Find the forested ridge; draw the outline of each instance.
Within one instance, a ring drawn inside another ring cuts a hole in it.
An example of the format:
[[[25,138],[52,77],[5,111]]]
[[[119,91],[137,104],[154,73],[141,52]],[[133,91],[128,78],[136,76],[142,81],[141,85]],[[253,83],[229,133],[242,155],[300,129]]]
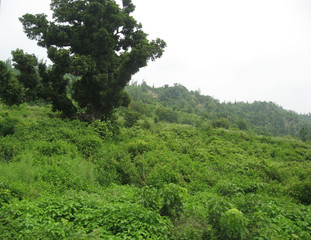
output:
[[[252,103],[239,102],[233,103],[220,103],[220,101],[209,96],[204,96],[198,91],[189,91],[183,86],[179,84],[175,84],[171,86],[166,85],[162,87],[156,88],[148,86],[145,82],[138,84],[135,82],[125,88],[133,100],[132,101],[130,108],[142,114],[153,114],[158,118],[170,122],[185,124],[197,125],[203,122],[209,122],[210,124],[219,125],[223,124],[227,128],[238,128],[244,130],[248,129],[258,134],[277,136],[284,136],[288,135],[302,138],[305,140],[311,140],[311,117],[310,113],[305,115],[294,113],[296,112],[286,110],[272,102],[264,102],[256,101]],[[301,135],[305,129],[305,136]]]

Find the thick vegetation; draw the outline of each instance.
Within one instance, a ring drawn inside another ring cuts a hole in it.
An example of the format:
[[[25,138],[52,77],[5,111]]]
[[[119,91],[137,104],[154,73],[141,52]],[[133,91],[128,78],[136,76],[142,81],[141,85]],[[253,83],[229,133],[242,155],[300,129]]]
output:
[[[53,21],[49,22],[44,14],[26,14],[20,19],[29,38],[37,40],[39,45],[47,48],[49,57],[54,65],[48,67],[34,56],[18,49],[12,52],[13,62],[0,63],[0,239],[187,239],[238,240],[311,239],[311,116],[286,111],[274,104],[265,102],[225,104],[196,92],[190,92],[184,87],[177,84],[172,87],[152,88],[145,83],[126,86],[134,74],[150,60],[154,60],[162,55],[165,43],[159,39],[149,42],[141,27],[131,15],[135,7],[130,0],[122,0],[122,9],[114,0],[73,1],[62,0],[53,0],[51,6],[53,13]],[[133,99],[129,106],[129,95]]]
[[[204,122],[197,126],[165,122],[152,115],[152,109],[146,108],[146,115],[139,115],[132,109],[121,109],[116,115],[117,119],[104,122],[95,121],[90,124],[78,120],[72,121],[61,119],[59,113],[51,113],[50,105],[33,106],[25,105],[8,107],[0,104],[0,239],[303,239],[307,240],[311,238],[311,144],[292,137],[274,137],[258,135],[244,130],[220,127]],[[132,120],[131,125],[124,119]]]

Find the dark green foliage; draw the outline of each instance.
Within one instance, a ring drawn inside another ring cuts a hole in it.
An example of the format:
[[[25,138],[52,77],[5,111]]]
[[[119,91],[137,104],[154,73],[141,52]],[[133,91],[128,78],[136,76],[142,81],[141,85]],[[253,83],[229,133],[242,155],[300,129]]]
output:
[[[299,138],[303,141],[311,140],[311,130],[310,130],[311,128],[307,127],[304,127],[300,130],[299,134]]]
[[[249,127],[247,127],[247,123],[245,119],[240,119],[237,121],[237,125],[240,130],[245,130]]]
[[[18,105],[24,102],[32,102],[36,101],[40,99],[45,99],[51,96],[51,91],[48,87],[47,80],[45,75],[47,70],[45,64],[39,63],[35,55],[24,53],[24,51],[20,49],[16,49],[15,51],[12,51],[13,61],[13,65],[12,72],[7,69],[3,68],[3,64],[1,62],[0,71],[2,74],[1,81],[0,96],[3,102],[8,105]]]
[[[212,122],[212,125],[213,127],[222,128],[228,129],[229,128],[229,124],[230,124],[228,119],[226,118],[219,118],[221,119]]]
[[[9,117],[6,117],[3,119],[0,118],[0,136],[6,137],[5,136],[14,134],[15,130],[15,125],[17,124],[17,120]]]
[[[140,115],[138,112],[131,110],[129,110],[124,112],[124,117],[125,123],[123,124],[127,127],[131,127],[135,125],[139,119]]]
[[[174,184],[169,184],[164,187],[164,188],[160,190],[160,194],[163,199],[163,205],[160,210],[160,214],[163,216],[168,216],[172,218],[172,219],[176,219],[179,218],[183,210],[183,204],[182,199],[183,201],[183,197],[182,195],[186,193],[186,190]]]
[[[208,211],[207,213],[208,215],[208,219],[209,223],[213,226],[216,231],[220,233],[221,231],[221,223],[220,221],[226,212],[233,207],[226,199],[222,198],[213,198],[207,203],[207,207]]]
[[[139,141],[141,140],[137,141],[136,141],[128,144],[128,148],[127,149],[130,154],[134,157],[140,155],[138,154],[142,154],[147,151],[151,148],[145,141]]]
[[[49,47],[48,50],[48,56],[53,63],[51,69],[47,69],[45,65],[41,65],[41,70],[42,68],[41,74],[46,98],[50,99],[53,104],[53,111],[61,110],[65,116],[69,117],[74,115],[77,111],[76,107],[68,96],[67,93],[67,86],[69,83],[69,79],[64,76],[70,72],[70,62],[71,60],[70,55],[70,51],[66,49],[58,49],[55,47]]]
[[[129,99],[127,95],[123,90],[134,74],[141,68],[147,65],[147,61],[157,59],[161,56],[166,45],[164,41],[159,39],[151,41],[147,40],[147,34],[143,32],[142,27],[131,15],[135,8],[130,0],[122,1],[122,7],[112,0],[97,1],[81,1],[53,0],[50,7],[53,12],[53,19],[50,23],[45,14],[25,14],[20,20],[24,26],[24,30],[29,38],[37,40],[38,45],[48,49],[48,56],[54,64],[51,71],[46,73],[47,82],[51,82],[53,94],[52,98],[55,109],[62,111],[68,116],[72,116],[76,111],[73,102],[85,111],[84,118],[89,120],[102,118],[102,115],[109,115],[115,107],[128,105]],[[63,78],[67,72],[79,77],[72,84],[72,97],[66,95],[64,89],[68,84]]]
[[[292,195],[296,198],[302,203],[308,205],[310,205],[311,203],[311,182],[310,178],[307,178],[302,181],[295,184],[294,185],[291,190]]]
[[[13,159],[15,155],[17,150],[16,147],[12,141],[3,141],[1,142],[0,143],[0,155],[1,161],[9,162],[10,161]]]
[[[150,187],[144,187],[140,190],[139,195],[140,201],[144,206],[152,209],[158,212],[163,216],[168,216],[173,220],[179,219],[184,210],[183,205],[183,201],[186,194],[186,189],[180,187],[176,185],[171,183],[172,184],[165,185],[161,188],[157,189]]]
[[[158,107],[155,112],[159,120],[162,121],[171,122],[169,123],[177,122],[178,117],[177,112],[174,111],[168,108],[164,107]]]
[[[4,62],[0,61],[0,97],[3,103],[10,105],[20,104],[24,101],[25,95],[25,90],[22,85],[22,84],[18,82],[18,81],[10,70],[9,70]]]
[[[41,87],[39,86],[40,82],[39,75],[37,71],[38,61],[36,57],[36,56],[25,53],[24,52],[23,50],[18,49],[14,51],[12,51],[13,61],[13,66],[18,70],[20,74],[17,77],[19,83],[24,87],[25,91],[25,93],[26,101],[30,101],[37,100],[39,97],[40,93],[40,89]]]

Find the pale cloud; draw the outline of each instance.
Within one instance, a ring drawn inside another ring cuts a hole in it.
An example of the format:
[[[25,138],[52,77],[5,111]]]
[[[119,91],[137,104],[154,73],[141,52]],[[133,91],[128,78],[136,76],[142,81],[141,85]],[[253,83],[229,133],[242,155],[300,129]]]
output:
[[[181,1],[175,0],[166,1],[161,0],[133,0],[137,7],[135,17],[141,20],[146,31],[151,33],[150,37],[158,36],[166,40],[168,44],[167,50],[163,58],[143,69],[135,77],[139,80],[143,79],[148,83],[160,86],[165,82],[171,84],[178,82],[193,90],[200,88],[202,93],[212,96],[223,101],[273,101],[287,109],[294,110],[301,113],[311,112],[311,49],[311,5],[308,1],[300,0],[263,0],[259,1],[239,0],[220,0],[216,1],[208,0]]]
[[[27,13],[33,13],[31,14],[41,13],[45,13],[50,15],[49,7],[50,1],[48,0],[27,0],[29,1],[21,0],[2,0],[1,4],[0,17],[0,33],[1,31],[0,40],[0,60],[5,60],[11,57],[11,51],[17,48],[24,49],[26,52],[33,53],[40,58],[46,58],[46,50],[37,46],[36,42],[28,39],[25,33],[23,33],[23,27],[18,18]]]

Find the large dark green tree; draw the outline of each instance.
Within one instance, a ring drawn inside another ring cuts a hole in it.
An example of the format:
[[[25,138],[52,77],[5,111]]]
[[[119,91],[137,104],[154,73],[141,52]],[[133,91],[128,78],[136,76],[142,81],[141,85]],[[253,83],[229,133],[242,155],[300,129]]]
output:
[[[133,75],[146,65],[148,61],[161,57],[166,44],[160,39],[149,41],[145,32],[143,32],[142,27],[130,14],[136,9],[130,0],[122,0],[122,7],[112,0],[52,0],[51,7],[53,14],[53,20],[48,22],[46,14],[25,14],[20,20],[28,37],[37,41],[38,45],[48,49],[48,56],[54,64],[51,71],[46,74],[46,81],[50,81],[53,92],[52,100],[56,109],[64,111],[63,106],[71,107],[68,115],[75,113],[75,106],[85,110],[85,114],[89,119],[100,118],[109,115],[114,108],[128,103],[128,97],[123,90]],[[77,80],[73,85],[73,94],[69,97],[66,93],[66,81],[63,77],[66,72],[78,76]]]

